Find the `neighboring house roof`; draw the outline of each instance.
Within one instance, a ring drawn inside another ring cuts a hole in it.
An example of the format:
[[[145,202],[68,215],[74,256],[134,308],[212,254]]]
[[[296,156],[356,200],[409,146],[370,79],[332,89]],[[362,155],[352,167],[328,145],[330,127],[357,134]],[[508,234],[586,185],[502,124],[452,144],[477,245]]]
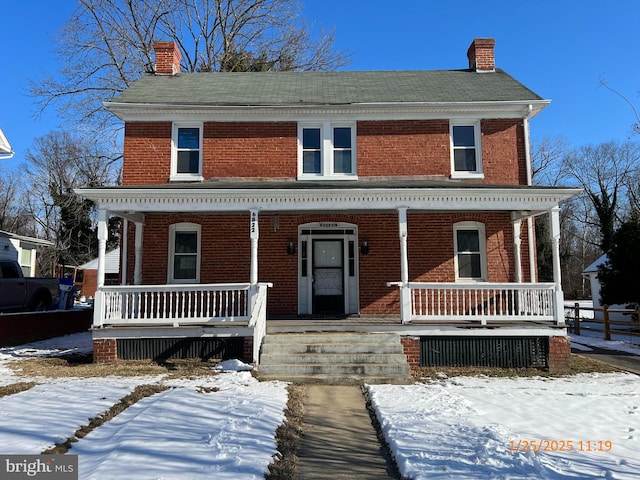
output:
[[[121,249],[117,248],[105,254],[105,273],[119,273],[120,267],[120,250]],[[78,267],[79,269],[86,270],[92,269],[93,270],[97,270],[98,266],[98,258],[96,258]]]
[[[27,236],[20,235],[0,230],[0,236],[3,236],[21,241],[23,243],[31,245],[34,247],[41,246],[52,246],[55,244],[50,241]]]
[[[411,106],[435,108],[454,108],[471,103],[500,104],[522,103],[521,114],[533,116],[550,103],[501,70],[493,72],[476,73],[470,70],[293,72],[227,72],[181,73],[174,75],[146,75],[135,82],[111,102],[106,104],[115,114],[125,118],[128,112],[148,107],[185,108],[239,107],[243,108],[331,106],[369,108],[382,105],[400,108]]]
[[[605,253],[590,265],[583,271],[583,274],[597,273],[598,272],[598,268],[601,264],[605,263],[608,259],[607,255]]]
[[[2,130],[1,128],[0,130],[0,158],[11,158],[14,154],[10,144],[7,139]]]

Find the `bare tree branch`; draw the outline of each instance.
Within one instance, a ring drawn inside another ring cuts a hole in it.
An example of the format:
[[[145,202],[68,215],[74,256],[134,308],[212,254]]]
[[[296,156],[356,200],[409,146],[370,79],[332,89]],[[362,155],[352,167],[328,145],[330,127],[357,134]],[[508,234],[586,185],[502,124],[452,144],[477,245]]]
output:
[[[154,71],[152,44],[158,40],[173,40],[179,47],[183,56],[183,69],[187,72],[247,69],[252,70],[332,70],[348,64],[347,54],[333,49],[334,35],[320,32],[314,40],[311,29],[301,16],[301,6],[298,0],[79,0],[79,4],[60,34],[56,51],[62,68],[59,72],[31,81],[30,90],[42,111],[54,107],[71,123],[93,125],[96,131],[115,130],[120,124],[102,105],[110,101],[141,75]]]

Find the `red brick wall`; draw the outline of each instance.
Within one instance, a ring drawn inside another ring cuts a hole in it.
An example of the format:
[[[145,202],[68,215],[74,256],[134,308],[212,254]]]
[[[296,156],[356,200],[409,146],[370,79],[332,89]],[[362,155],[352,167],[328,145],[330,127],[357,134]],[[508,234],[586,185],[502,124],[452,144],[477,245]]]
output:
[[[170,175],[172,122],[126,122],[125,126],[124,139],[124,155],[122,181],[123,186],[132,185],[155,184],[167,183]]]
[[[362,314],[399,313],[399,289],[386,286],[388,282],[400,280],[400,243],[398,235],[398,219],[396,214],[348,215],[335,214],[295,215],[260,214],[259,219],[259,281],[274,283],[269,292],[268,310],[272,314],[293,315],[297,314],[298,268],[298,253],[289,256],[286,251],[289,238],[294,239],[297,246],[298,225],[313,222],[344,222],[358,225],[359,245],[364,237],[368,237],[370,248],[368,255],[359,254],[360,308]],[[248,282],[250,274],[249,214],[241,215],[148,215],[144,231],[144,249],[142,265],[142,283],[147,284],[164,284],[167,280],[169,225],[179,222],[193,222],[201,225],[202,238],[201,283]],[[408,213],[409,278],[413,281],[448,282],[455,280],[453,253],[453,223],[461,221],[477,221],[485,224],[487,238],[488,280],[492,282],[508,282],[514,280],[512,227],[509,215],[504,213],[447,214],[443,213]],[[134,257],[130,254],[128,278],[133,278]],[[130,252],[133,250],[133,232],[129,233]],[[526,236],[523,240],[523,252],[526,252]],[[526,278],[529,271],[522,268]]]
[[[274,123],[206,123],[204,127],[203,154],[203,174],[206,179],[221,177],[262,177],[266,178],[291,177],[297,177],[297,124],[293,122]]]
[[[117,359],[117,343],[116,339],[93,339],[93,359],[94,363],[102,363],[115,362]]]
[[[297,174],[297,124],[293,122],[210,122],[203,125],[203,176],[207,179],[222,177],[257,178],[295,178]],[[357,123],[357,153],[358,173],[359,177],[382,176],[440,176],[448,179],[451,173],[449,130],[449,120],[407,120],[403,121],[362,121]],[[123,185],[162,184],[168,181],[170,173],[172,122],[128,122],[125,126]],[[499,184],[526,184],[523,123],[521,119],[497,119],[481,121],[484,179],[480,182]]]
[[[550,373],[559,375],[570,373],[571,344],[569,336],[556,336],[549,338],[549,352],[548,367]]]
[[[398,176],[439,175],[448,177],[451,173],[449,126],[448,120],[420,120],[416,121],[365,121],[357,123],[357,148],[358,176],[384,176],[393,175]]]
[[[414,373],[418,371],[420,366],[420,337],[401,337],[401,343],[403,347],[404,353],[407,358],[407,363],[409,364],[411,372]]]

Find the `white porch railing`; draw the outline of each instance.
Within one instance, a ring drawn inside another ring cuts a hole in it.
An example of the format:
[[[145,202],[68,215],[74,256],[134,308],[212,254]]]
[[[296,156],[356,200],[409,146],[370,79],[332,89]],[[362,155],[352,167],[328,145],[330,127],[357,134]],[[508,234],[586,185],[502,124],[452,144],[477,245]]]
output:
[[[557,299],[555,284],[551,283],[524,284],[506,283],[476,283],[470,284],[448,283],[424,283],[410,282],[406,284],[395,282],[388,285],[400,286],[402,323],[409,323],[414,320],[435,321],[477,321],[484,325],[489,321],[539,321],[558,322],[556,305]]]
[[[260,352],[263,341],[266,335],[267,298],[267,288],[273,285],[269,283],[257,284],[257,291],[252,300],[251,315],[248,327],[253,328],[253,364],[257,367],[259,363]]]
[[[134,324],[139,325],[154,325],[169,324],[176,326],[183,324],[223,322],[249,322],[251,317],[249,306],[250,290],[250,283],[235,283],[230,284],[150,285],[120,286],[104,286],[96,292],[95,302],[94,327]]]

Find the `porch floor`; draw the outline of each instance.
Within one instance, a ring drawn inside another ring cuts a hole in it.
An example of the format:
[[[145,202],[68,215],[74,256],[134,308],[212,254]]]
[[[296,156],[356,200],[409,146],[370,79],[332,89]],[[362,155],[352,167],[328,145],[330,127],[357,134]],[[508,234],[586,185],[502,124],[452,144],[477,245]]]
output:
[[[549,322],[535,321],[521,321],[517,322],[499,321],[488,321],[486,325],[481,325],[479,321],[415,321],[409,324],[402,324],[399,315],[377,315],[373,316],[323,317],[306,318],[294,317],[287,318],[283,317],[275,317],[267,319],[267,334],[280,333],[329,332],[369,332],[374,333],[391,332],[403,334],[417,334],[426,330],[463,330],[467,331],[472,330],[482,331],[486,334],[492,331],[498,336],[497,330],[503,330],[551,329],[561,331],[566,329],[565,325],[555,325]]]

